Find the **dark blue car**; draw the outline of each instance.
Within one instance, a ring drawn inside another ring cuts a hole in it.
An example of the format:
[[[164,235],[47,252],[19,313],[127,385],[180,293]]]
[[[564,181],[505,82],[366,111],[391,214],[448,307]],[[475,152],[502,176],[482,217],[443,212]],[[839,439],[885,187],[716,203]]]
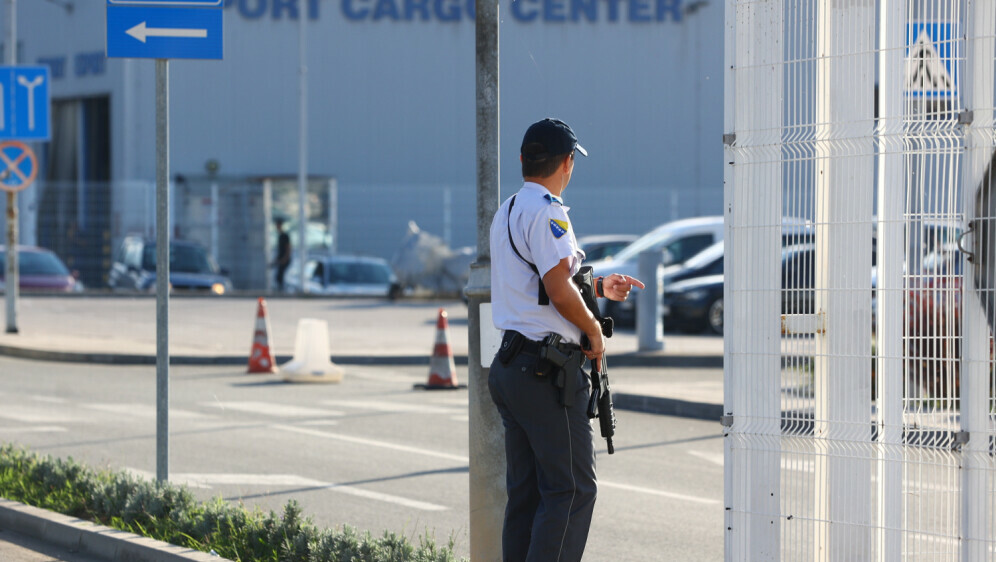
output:
[[[220,269],[208,252],[198,242],[174,240],[170,242],[170,285],[174,291],[180,291],[221,295],[231,292],[233,286],[224,271]],[[156,282],[156,246],[154,240],[149,240],[136,236],[129,236],[123,241],[110,271],[108,281],[110,287],[115,290],[154,291]]]
[[[662,299],[662,315],[665,329],[673,328],[689,332],[697,332],[705,330],[718,334],[723,334],[723,293],[724,275],[712,275],[710,276],[694,278],[670,284],[665,287]]]

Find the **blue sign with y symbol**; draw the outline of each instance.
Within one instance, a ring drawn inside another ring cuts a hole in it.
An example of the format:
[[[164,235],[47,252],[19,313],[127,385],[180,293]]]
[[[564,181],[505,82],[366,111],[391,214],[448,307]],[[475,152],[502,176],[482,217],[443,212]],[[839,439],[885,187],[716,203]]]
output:
[[[50,75],[48,66],[1,66],[0,71],[0,130],[0,139],[41,140],[49,140],[51,135],[50,130]]]

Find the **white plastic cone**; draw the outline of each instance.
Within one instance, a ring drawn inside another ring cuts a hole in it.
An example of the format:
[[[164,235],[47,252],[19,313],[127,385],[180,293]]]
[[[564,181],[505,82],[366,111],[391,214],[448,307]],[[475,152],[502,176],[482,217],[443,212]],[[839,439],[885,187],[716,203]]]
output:
[[[330,361],[328,323],[322,319],[299,319],[296,339],[294,356],[292,360],[280,367],[285,381],[292,382],[334,383],[341,382],[344,374],[344,370]]]

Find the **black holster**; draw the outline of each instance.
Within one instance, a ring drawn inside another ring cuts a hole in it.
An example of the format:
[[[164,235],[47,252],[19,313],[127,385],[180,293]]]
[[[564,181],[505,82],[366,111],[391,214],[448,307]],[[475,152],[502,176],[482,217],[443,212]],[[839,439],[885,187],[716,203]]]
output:
[[[550,377],[554,386],[560,390],[560,397],[559,402],[562,407],[568,408],[572,406],[577,389],[578,374],[585,358],[580,349],[569,349],[561,344],[561,336],[554,334],[544,339],[542,347],[540,348],[539,361],[537,368],[537,375]]]

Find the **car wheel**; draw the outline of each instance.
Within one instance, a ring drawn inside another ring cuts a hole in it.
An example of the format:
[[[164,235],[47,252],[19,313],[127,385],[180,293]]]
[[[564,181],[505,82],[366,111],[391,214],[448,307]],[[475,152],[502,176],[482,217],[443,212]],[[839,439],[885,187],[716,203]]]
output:
[[[710,305],[707,312],[707,322],[709,330],[713,333],[723,335],[724,311],[723,299],[719,298]]]

